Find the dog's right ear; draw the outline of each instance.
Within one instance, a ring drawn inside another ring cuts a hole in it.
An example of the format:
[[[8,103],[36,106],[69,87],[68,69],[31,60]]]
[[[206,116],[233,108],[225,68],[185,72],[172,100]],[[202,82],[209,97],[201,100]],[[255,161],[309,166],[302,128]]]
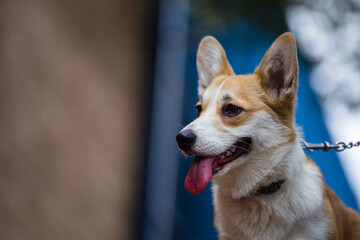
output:
[[[197,66],[199,78],[198,94],[200,98],[207,87],[208,87],[214,78],[220,75],[233,75],[234,73],[227,59],[226,54],[223,48],[219,42],[215,38],[210,36],[205,36],[200,43],[197,54]]]
[[[289,103],[295,100],[298,84],[298,65],[296,44],[294,36],[290,33],[285,33],[279,36],[266,53],[259,67],[254,71],[261,76],[261,81],[262,87],[266,90],[267,94],[272,100]]]

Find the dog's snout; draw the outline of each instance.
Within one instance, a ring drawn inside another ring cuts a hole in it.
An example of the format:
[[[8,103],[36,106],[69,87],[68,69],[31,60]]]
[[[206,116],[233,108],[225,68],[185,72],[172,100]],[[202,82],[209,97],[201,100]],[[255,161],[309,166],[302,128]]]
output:
[[[179,148],[184,151],[186,151],[190,149],[194,144],[196,139],[196,137],[195,133],[191,130],[183,130],[185,131],[181,131],[176,137],[176,140],[178,143]]]

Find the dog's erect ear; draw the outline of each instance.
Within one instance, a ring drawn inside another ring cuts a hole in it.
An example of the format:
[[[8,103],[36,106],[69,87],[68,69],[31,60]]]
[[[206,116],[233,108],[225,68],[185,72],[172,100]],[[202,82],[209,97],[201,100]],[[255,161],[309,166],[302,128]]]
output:
[[[232,69],[228,61],[224,50],[220,43],[213,37],[207,36],[201,40],[197,54],[197,66],[199,78],[198,94],[201,96],[206,88],[210,85],[211,81],[218,75],[230,75],[234,74]]]
[[[294,36],[290,33],[284,33],[275,41],[266,53],[259,67],[254,71],[261,76],[262,85],[271,99],[281,101],[291,101],[295,99],[298,85],[298,66],[296,44]]]

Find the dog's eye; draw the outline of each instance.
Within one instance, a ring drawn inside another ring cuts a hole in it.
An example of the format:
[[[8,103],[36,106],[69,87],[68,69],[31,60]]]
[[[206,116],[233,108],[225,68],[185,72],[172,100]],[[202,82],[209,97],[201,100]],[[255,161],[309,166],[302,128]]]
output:
[[[231,117],[237,116],[239,114],[243,111],[243,109],[239,107],[232,104],[228,104],[223,107],[223,113],[228,116]]]
[[[195,108],[197,112],[197,117],[199,117],[202,111],[202,105],[198,104],[200,105],[196,105]]]

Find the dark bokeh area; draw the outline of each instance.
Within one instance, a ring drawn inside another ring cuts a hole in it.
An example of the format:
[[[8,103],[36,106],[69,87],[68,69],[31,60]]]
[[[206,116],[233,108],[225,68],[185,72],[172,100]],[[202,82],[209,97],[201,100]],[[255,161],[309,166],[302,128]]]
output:
[[[148,102],[152,59],[157,5],[156,1],[80,1],[5,1],[0,2],[0,203],[0,239],[32,239],[37,240],[62,239],[135,239],[139,222],[142,188],[144,133],[146,128],[147,108],[141,110]]]
[[[287,0],[278,0],[270,1],[264,0],[256,1],[244,0],[240,1],[224,0],[213,0],[209,1],[205,0],[192,1],[192,6],[190,10],[191,17],[194,24],[193,26],[198,32],[201,28],[203,31],[212,32],[221,32],[224,30],[241,21],[245,21],[250,22],[259,27],[263,31],[269,31],[279,35],[283,33],[287,28],[284,15],[284,10],[287,4]]]

